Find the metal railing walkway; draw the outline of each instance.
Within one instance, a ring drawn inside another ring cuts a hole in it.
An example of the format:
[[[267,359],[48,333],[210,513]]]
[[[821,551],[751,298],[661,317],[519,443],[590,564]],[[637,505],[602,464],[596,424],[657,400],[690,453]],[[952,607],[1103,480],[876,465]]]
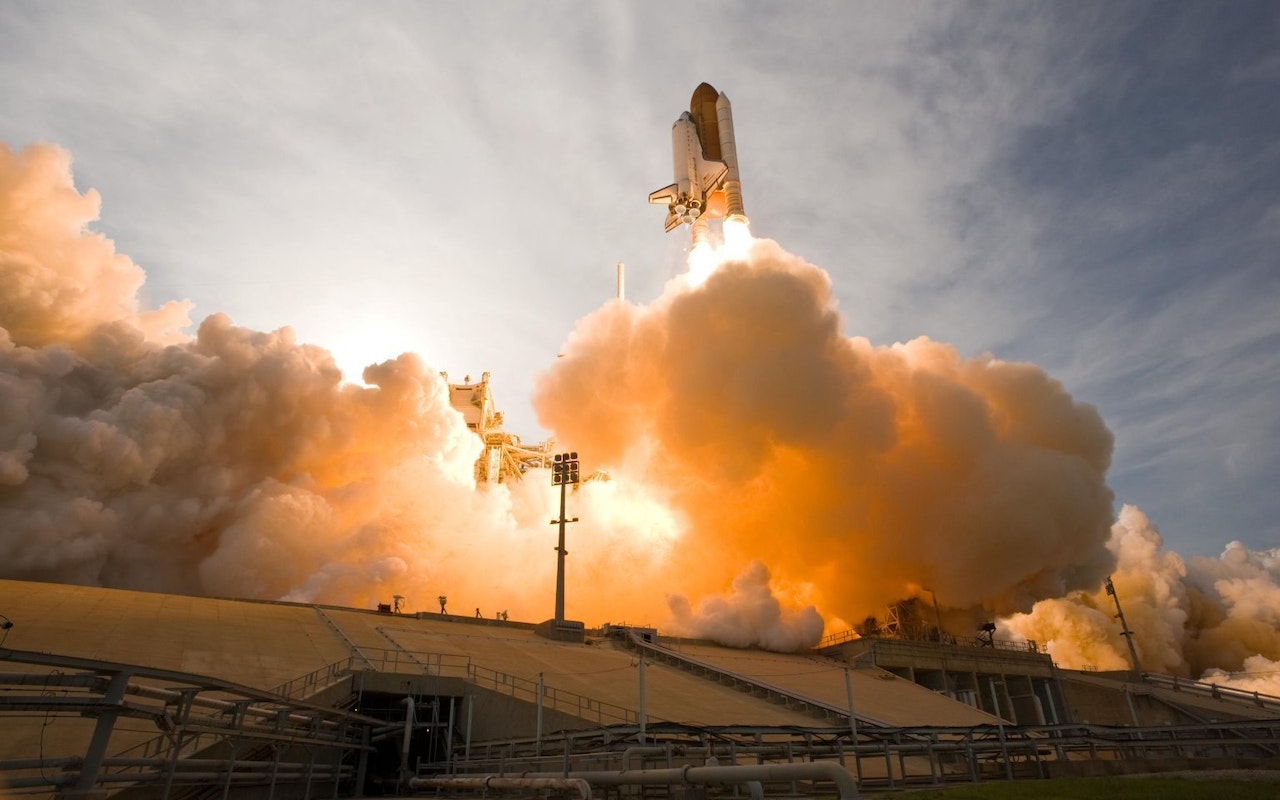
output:
[[[323,782],[352,784],[363,767],[369,739],[386,724],[378,719],[318,705],[207,676],[113,662],[15,650],[0,650],[0,662],[32,665],[33,671],[0,670],[0,717],[83,716],[96,720],[87,743],[78,739],[74,752],[0,761],[0,787],[11,792],[84,792],[142,784],[164,787],[166,797],[172,787],[185,784],[270,785]],[[120,719],[141,719],[163,731],[111,757],[113,738],[137,735],[116,725]],[[216,743],[224,746],[226,756],[194,758],[194,754]],[[271,751],[267,760],[252,754]],[[308,755],[300,761],[295,757],[304,750]]]
[[[459,677],[478,687],[491,690],[572,715],[598,725],[635,723],[640,718],[635,710],[473,663],[470,656],[411,650],[400,643],[395,637],[396,629],[378,625],[375,629],[392,647],[378,648],[358,644],[321,607],[315,606],[316,613],[352,651],[348,659],[317,670],[314,677],[304,676],[294,681],[305,685],[308,679],[318,682],[325,675],[344,669],[358,669],[357,661],[363,664],[363,668],[377,672],[411,672],[430,676]],[[405,633],[420,633],[406,629]]]
[[[470,758],[454,760],[451,766],[459,773],[517,775],[588,770],[627,770],[656,762],[672,767],[704,763],[712,757],[721,765],[836,761],[851,772],[862,789],[896,789],[998,780],[1088,776],[1099,763],[1138,762],[1143,771],[1157,772],[1195,768],[1196,763],[1221,764],[1223,759],[1235,759],[1243,766],[1267,766],[1280,739],[1280,719],[1223,723],[1138,727],[1070,724],[1043,726],[988,725],[953,727],[866,728],[854,743],[847,727],[716,726],[712,727],[660,724],[649,726],[644,746],[637,746],[634,727],[560,733],[537,740],[527,739],[474,743]]]
[[[546,683],[520,677],[473,663],[469,656],[412,651],[400,644],[394,637],[394,630],[379,626],[377,631],[394,646],[386,650],[362,649],[362,657],[381,671],[396,671],[388,668],[408,664],[416,665],[424,669],[424,674],[459,677],[480,688],[491,690],[517,699],[539,704],[544,708],[560,711],[598,725],[629,724],[638,722],[639,716],[635,710],[556,687]]]
[[[1142,681],[1152,686],[1216,699],[1247,703],[1262,708],[1274,711],[1280,716],[1280,697],[1266,694],[1256,691],[1248,691],[1214,683],[1153,673],[1142,673]]]
[[[644,640],[631,629],[624,629],[627,643],[640,653],[646,653],[663,662],[752,695],[825,720],[850,720],[850,709],[813,698],[742,673],[736,672]],[[860,725],[880,727],[895,727],[891,722],[855,711],[852,718]]]

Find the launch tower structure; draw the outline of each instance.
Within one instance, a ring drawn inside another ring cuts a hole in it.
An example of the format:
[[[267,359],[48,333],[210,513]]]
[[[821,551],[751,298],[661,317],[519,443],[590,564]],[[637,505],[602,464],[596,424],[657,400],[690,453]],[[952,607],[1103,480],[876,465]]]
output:
[[[484,444],[484,449],[475,466],[476,483],[496,483],[520,480],[528,469],[549,468],[551,464],[551,442],[524,444],[516,434],[507,433],[503,428],[503,413],[496,410],[490,386],[490,373],[486,371],[475,383],[468,374],[462,383],[449,383],[447,373],[440,373],[448,385],[451,406],[461,413],[468,428],[478,436]]]

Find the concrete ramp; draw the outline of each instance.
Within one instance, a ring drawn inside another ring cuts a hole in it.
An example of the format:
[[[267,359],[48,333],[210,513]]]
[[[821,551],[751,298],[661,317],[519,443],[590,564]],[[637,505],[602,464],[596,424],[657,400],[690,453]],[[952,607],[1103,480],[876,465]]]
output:
[[[368,647],[393,647],[407,653],[437,654],[469,659],[477,669],[477,685],[487,689],[484,677],[494,671],[526,681],[537,681],[540,674],[546,686],[635,711],[639,710],[639,673],[636,656],[613,640],[588,636],[584,643],[557,642],[538,636],[529,625],[502,624],[436,616],[392,617],[328,609],[326,613],[352,641]],[[768,725],[813,726],[816,720],[809,716],[735,691],[729,687],[711,685],[682,670],[658,664],[646,665],[646,714],[649,720],[711,726],[734,725]]]
[[[758,650],[731,648],[663,639],[661,646],[678,655],[779,688],[798,697],[811,699],[844,712],[849,707],[845,679],[845,664],[816,656],[781,654]],[[996,724],[994,716],[882,670],[873,668],[848,669],[855,715],[871,723],[896,727],[927,726],[962,726]]]
[[[0,610],[14,622],[5,647],[121,662],[211,676],[266,690],[348,656],[350,649],[307,605],[194,597],[56,584],[0,580]]]

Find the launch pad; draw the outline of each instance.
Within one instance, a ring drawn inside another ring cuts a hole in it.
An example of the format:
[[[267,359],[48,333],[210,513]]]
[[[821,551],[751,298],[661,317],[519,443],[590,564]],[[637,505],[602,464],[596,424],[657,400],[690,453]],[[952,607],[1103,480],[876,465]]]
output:
[[[696,772],[707,793],[731,795],[734,783],[760,781],[762,794],[815,795],[998,779],[1273,764],[1280,745],[1280,700],[1159,677],[1059,671],[1043,654],[902,640],[846,641],[797,655],[735,649],[621,625],[583,630],[580,642],[541,637],[533,624],[425,612],[400,614],[327,606],[177,596],[0,580],[0,606],[14,623],[0,659],[0,780],[11,795],[60,796],[106,791],[122,799],[168,797],[199,787],[233,798],[341,796],[391,792],[465,776],[580,780],[605,793],[636,797],[645,782],[714,764],[731,772]],[[952,691],[929,688],[940,672]],[[983,690],[965,695],[964,674]],[[668,792],[687,786],[677,776]]]

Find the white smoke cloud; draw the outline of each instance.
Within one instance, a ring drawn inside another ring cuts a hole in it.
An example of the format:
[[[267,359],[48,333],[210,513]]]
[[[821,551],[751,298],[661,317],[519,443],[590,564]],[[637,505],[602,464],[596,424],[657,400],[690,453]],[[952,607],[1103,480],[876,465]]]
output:
[[[1136,507],[1124,506],[1107,545],[1118,556],[1113,582],[1144,670],[1195,678],[1280,696],[1280,672],[1275,671],[1275,661],[1280,658],[1280,553],[1276,549],[1254,552],[1232,541],[1219,559],[1198,557],[1188,561],[1165,549],[1156,526]],[[1044,643],[1057,662],[1069,668],[1130,669],[1130,660],[1111,598],[1101,588],[1038,603],[1029,614],[1016,615],[1004,623],[1012,633]]]
[[[881,348],[843,334],[827,274],[767,241],[756,240],[736,260],[725,256],[704,281],[673,281],[660,299],[646,306],[612,302],[581,321],[560,358],[539,382],[535,404],[545,425],[592,462],[627,465],[618,477],[658,488],[690,523],[667,568],[685,594],[712,595],[729,583],[733,566],[759,559],[777,574],[803,576],[816,586],[812,601],[830,615],[859,620],[927,584],[951,607],[1013,611],[1073,589],[1096,586],[1114,563],[1106,544],[1112,499],[1104,481],[1112,439],[1093,407],[1074,402],[1061,386],[1033,365],[961,358],[951,346],[923,339]]]
[[[728,594],[702,598],[695,607],[682,595],[668,596],[668,604],[673,615],[672,630],[679,635],[710,639],[734,647],[758,646],[769,651],[791,652],[812,647],[821,639],[824,626],[823,620],[813,605],[786,609],[773,591],[769,569],[761,561],[753,561],[748,568],[733,580],[732,589]]]

